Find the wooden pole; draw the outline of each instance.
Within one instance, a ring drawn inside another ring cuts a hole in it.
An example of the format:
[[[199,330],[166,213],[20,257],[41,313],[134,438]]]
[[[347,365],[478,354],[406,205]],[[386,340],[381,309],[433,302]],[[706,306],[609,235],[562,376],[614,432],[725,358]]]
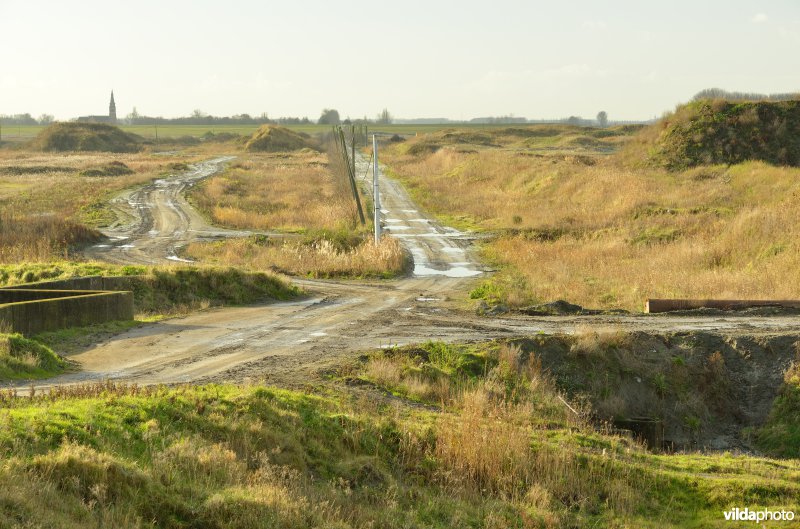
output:
[[[352,169],[351,170],[351,174],[355,175],[355,145],[356,141],[355,136],[355,126],[351,124],[351,161],[350,159]]]
[[[365,218],[357,188],[355,177],[355,173],[351,169],[351,165],[348,159],[348,155],[346,147],[346,142],[343,131],[340,127],[339,131],[341,142],[343,149],[344,160],[347,168],[351,188],[357,207],[359,218],[362,225],[365,225]]]

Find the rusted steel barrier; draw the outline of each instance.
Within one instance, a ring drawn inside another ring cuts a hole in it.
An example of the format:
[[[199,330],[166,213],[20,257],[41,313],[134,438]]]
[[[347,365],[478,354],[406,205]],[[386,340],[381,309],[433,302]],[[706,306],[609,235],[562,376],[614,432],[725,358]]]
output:
[[[733,300],[693,299],[646,299],[644,312],[649,313],[660,313],[665,312],[690,310],[706,308],[710,309],[729,310],[740,310],[749,308],[766,307],[774,307],[794,309],[800,309],[800,300]]]

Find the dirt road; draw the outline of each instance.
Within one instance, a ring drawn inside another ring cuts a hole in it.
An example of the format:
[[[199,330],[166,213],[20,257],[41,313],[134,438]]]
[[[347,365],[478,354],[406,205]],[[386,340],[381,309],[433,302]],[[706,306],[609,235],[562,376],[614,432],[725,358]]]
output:
[[[571,332],[583,328],[661,331],[699,330],[738,333],[800,332],[800,317],[713,317],[635,316],[532,317],[512,316],[493,318],[478,317],[457,301],[482,273],[467,235],[442,226],[419,209],[398,183],[381,176],[382,219],[388,233],[400,239],[415,259],[413,276],[398,280],[368,282],[296,281],[311,293],[305,300],[256,306],[214,309],[158,323],[146,324],[70,357],[82,370],[41,383],[40,387],[109,378],[144,384],[265,379],[288,386],[303,386],[310,377],[355,351],[432,340],[473,340],[537,333]],[[175,249],[193,239],[237,235],[229,231],[209,227],[180,194],[193,183],[217,170],[228,158],[221,158],[202,164],[189,173],[158,182],[122,196],[115,205],[131,220],[108,234],[120,242],[91,250],[93,257],[114,262],[155,263],[176,259]],[[359,174],[365,174],[366,161],[359,159]]]
[[[190,170],[168,178],[160,179],[137,189],[125,191],[112,200],[111,205],[119,220],[115,225],[103,231],[110,241],[93,246],[86,253],[91,258],[121,264],[163,264],[170,261],[185,261],[176,255],[179,248],[191,242],[226,237],[244,237],[249,233],[212,227],[187,201],[183,193],[199,181],[220,171],[226,162],[233,160],[233,155],[214,159],[192,165]]]

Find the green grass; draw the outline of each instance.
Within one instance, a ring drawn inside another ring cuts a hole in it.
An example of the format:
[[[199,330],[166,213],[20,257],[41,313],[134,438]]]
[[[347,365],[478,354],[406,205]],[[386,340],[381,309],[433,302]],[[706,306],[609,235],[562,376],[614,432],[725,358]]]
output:
[[[67,366],[66,362],[48,347],[36,341],[25,338],[18,334],[6,334],[0,333],[0,381],[36,379],[51,377],[64,371]]]
[[[151,316],[181,312],[204,305],[239,305],[268,300],[287,300],[299,294],[300,290],[274,274],[266,272],[249,272],[230,267],[210,267],[172,266],[160,267],[127,265],[123,266],[92,262],[64,262],[0,265],[0,286],[9,286],[51,280],[60,280],[88,276],[122,276],[130,278],[124,287],[134,292],[135,306],[138,313]]]
[[[97,275],[102,276],[131,276],[144,274],[148,268],[143,266],[121,266],[95,262],[84,262],[58,261],[57,262],[39,263],[0,264],[0,286],[9,286],[51,280],[58,280]]]
[[[765,452],[776,457],[783,457],[800,458],[800,366],[796,365],[785,375],[785,383],[781,388],[766,423],[757,431],[755,436],[757,445]]]
[[[0,392],[0,450],[5,456],[0,468],[0,527],[82,527],[241,528],[274,527],[394,528],[569,527],[727,527],[721,511],[734,506],[800,509],[800,462],[723,454],[653,455],[624,438],[599,432],[567,410],[534,366],[520,366],[505,350],[431,343],[417,349],[386,351],[384,356],[418,370],[433,369],[448,379],[466,381],[443,406],[420,406],[402,397],[383,399],[372,390],[327,386],[311,394],[259,386],[122,387],[108,384],[65,389],[30,399],[16,399]],[[359,377],[363,364],[345,368],[346,378]]]

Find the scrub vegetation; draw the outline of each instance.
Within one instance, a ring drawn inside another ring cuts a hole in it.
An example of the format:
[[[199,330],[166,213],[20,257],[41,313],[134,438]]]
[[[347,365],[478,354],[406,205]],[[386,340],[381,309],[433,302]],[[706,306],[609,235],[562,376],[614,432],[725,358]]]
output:
[[[745,101],[731,102],[719,99],[715,100],[699,100],[680,107],[636,140],[632,147],[644,149],[653,163],[673,169],[682,169],[699,165],[734,164],[754,160],[759,160],[782,166],[800,166],[800,100],[775,102],[757,101]]]
[[[565,298],[574,303],[593,308],[641,311],[645,298],[796,298],[800,296],[800,250],[797,217],[800,212],[800,169],[757,161],[727,160],[724,165],[701,165],[687,169],[654,167],[650,150],[641,148],[662,124],[636,135],[638,128],[578,129],[550,126],[499,129],[442,131],[386,146],[381,157],[392,173],[407,186],[418,203],[447,222],[464,229],[493,232],[497,236],[483,247],[484,258],[498,266],[501,271],[474,290],[473,297],[518,307]],[[723,131],[712,135],[734,134],[736,119],[721,118]],[[689,110],[679,109],[674,122],[695,123],[684,116]],[[741,115],[767,113],[761,103]],[[711,108],[718,103],[698,102],[696,108]],[[724,104],[720,112],[731,112],[730,105]],[[777,148],[777,144],[766,143],[764,149]],[[707,159],[718,164],[724,160],[714,157]]]

